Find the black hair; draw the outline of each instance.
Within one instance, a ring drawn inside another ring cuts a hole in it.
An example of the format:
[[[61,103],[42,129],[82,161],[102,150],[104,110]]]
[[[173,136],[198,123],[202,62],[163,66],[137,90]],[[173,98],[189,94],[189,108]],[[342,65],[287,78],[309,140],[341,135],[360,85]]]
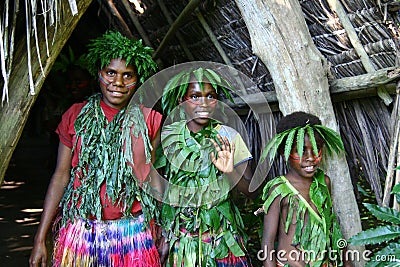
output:
[[[292,129],[296,127],[303,127],[307,125],[307,124],[311,126],[314,125],[321,125],[321,120],[316,116],[302,111],[298,111],[287,115],[282,118],[281,119],[278,123],[276,127],[276,132],[279,133],[283,132],[289,129]]]
[[[298,127],[303,127],[307,125],[321,125],[321,120],[316,116],[312,114],[301,111],[297,111],[287,115],[281,118],[276,127],[276,130],[277,134],[284,132],[284,131]],[[279,154],[283,154],[285,144],[286,140],[286,136],[283,141],[278,148]],[[322,145],[324,142],[322,138],[318,132],[316,132],[315,135],[316,139],[318,143],[322,142]],[[293,147],[295,147],[297,142],[293,142]]]

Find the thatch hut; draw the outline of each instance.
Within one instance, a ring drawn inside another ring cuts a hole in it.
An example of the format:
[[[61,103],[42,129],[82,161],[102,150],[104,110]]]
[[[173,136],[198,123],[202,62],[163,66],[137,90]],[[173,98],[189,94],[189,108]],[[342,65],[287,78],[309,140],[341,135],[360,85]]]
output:
[[[148,45],[154,48],[161,69],[189,61],[213,61],[232,66],[252,79],[257,85],[257,90],[246,89],[247,100],[243,102],[239,98],[235,110],[246,119],[249,113],[248,103],[259,104],[256,92],[261,91],[273,111],[275,119],[296,109],[314,112],[327,124],[340,131],[346,147],[347,170],[349,178],[344,184],[331,173],[334,183],[334,196],[339,206],[344,192],[358,195],[357,183],[363,179],[373,190],[377,204],[390,205],[390,189],[394,182],[399,180],[399,174],[393,172],[393,167],[397,165],[399,118],[397,87],[399,75],[398,60],[399,34],[397,13],[400,7],[398,1],[336,0],[269,1],[265,4],[258,1],[199,0],[183,1],[140,0],[122,1],[103,0],[35,1],[6,1],[0,8],[2,18],[1,33],[2,104],[0,110],[0,158],[0,180],[1,182],[13,151],[18,141],[30,110],[41,92],[41,88],[58,55],[66,44],[79,52],[89,39],[111,28],[116,29],[128,36],[140,38]],[[258,141],[263,133],[263,127],[247,118],[245,123],[247,128],[252,130],[252,152],[257,158],[260,154]],[[318,85],[329,90],[327,95],[321,96],[319,92],[309,93],[312,89],[303,87],[313,85],[309,80],[325,80]],[[300,78],[284,85],[289,78],[281,73],[283,68],[302,74]],[[300,91],[296,86],[302,87],[305,102],[294,102],[291,93]],[[347,207],[339,210],[339,218],[349,216],[353,209]],[[307,76],[307,70],[317,56],[318,71],[312,70]],[[271,171],[268,177],[272,177],[284,167],[278,164]],[[333,109],[332,115],[325,106],[326,102]],[[349,235],[360,230],[348,228]],[[335,191],[339,186],[345,186],[344,191]],[[305,65],[299,73],[301,61]],[[291,60],[294,65],[289,64],[284,60]],[[303,57],[307,53],[312,60]],[[308,31],[304,35],[302,26]],[[315,100],[322,97],[322,103]],[[343,169],[340,164],[334,168]],[[350,202],[355,200],[351,195]]]

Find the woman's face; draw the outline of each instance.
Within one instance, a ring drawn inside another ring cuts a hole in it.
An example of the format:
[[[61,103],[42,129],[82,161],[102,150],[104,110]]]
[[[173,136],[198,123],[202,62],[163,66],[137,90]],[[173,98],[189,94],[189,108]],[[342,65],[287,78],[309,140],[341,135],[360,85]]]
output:
[[[183,103],[187,117],[187,123],[189,130],[193,132],[197,132],[209,124],[210,120],[215,110],[217,103],[217,94],[215,90],[210,83],[203,83],[203,90],[201,90],[199,82],[193,82],[189,84],[189,85],[185,95],[184,94]]]
[[[135,70],[132,65],[126,65],[126,61],[122,59],[111,59],[110,64],[102,68],[99,73],[100,86],[103,97],[103,101],[110,106],[117,109],[121,109],[127,105],[135,91],[136,85],[138,78]]]

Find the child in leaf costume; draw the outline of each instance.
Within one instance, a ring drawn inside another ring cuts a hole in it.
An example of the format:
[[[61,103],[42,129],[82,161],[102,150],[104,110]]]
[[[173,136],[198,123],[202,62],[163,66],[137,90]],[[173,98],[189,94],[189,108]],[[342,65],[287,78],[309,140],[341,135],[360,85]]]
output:
[[[322,156],[322,151],[326,150],[329,154],[343,150],[343,144],[338,134],[329,128],[322,126],[318,117],[304,112],[295,112],[282,118],[277,125],[277,135],[266,145],[261,158],[269,157],[269,161],[273,160],[277,152],[283,156],[288,166],[288,172],[283,176],[279,176],[268,182],[264,188],[263,195],[264,204],[261,211],[265,212],[262,245],[264,253],[264,266],[342,266],[350,264],[342,258],[343,253],[338,243],[342,238],[341,232],[332,207],[332,201],[330,195],[330,179],[319,167]]]
[[[221,124],[212,117],[218,103],[218,94],[222,94],[231,99],[228,89],[229,83],[211,69],[205,68],[198,68],[182,72],[173,77],[165,87],[162,100],[162,106],[165,113],[173,117],[173,110],[180,104],[177,109],[180,119],[164,127],[161,134],[162,158],[165,175],[169,181],[169,185],[166,190],[162,212],[162,221],[165,228],[165,236],[169,246],[168,266],[251,266],[246,256],[244,226],[238,209],[230,198],[230,189],[235,185],[245,193],[249,194],[247,177],[251,177],[247,163],[252,157],[240,134],[232,128]]]
[[[101,94],[96,94],[84,102],[75,104],[65,113],[56,131],[59,135],[60,141],[57,166],[50,183],[44,204],[43,212],[30,259],[30,266],[43,266],[47,262],[46,235],[59,205],[62,213],[60,227],[56,233],[53,260],[53,266],[144,266],[153,267],[160,266],[159,254],[154,244],[149,224],[158,211],[153,199],[145,193],[142,187],[149,173],[153,147],[157,145],[162,114],[138,104],[127,106],[135,91],[136,85],[144,82],[157,67],[151,56],[152,49],[143,46],[140,40],[129,39],[114,31],[109,31],[90,42],[86,60],[91,66],[91,73],[98,77]]]

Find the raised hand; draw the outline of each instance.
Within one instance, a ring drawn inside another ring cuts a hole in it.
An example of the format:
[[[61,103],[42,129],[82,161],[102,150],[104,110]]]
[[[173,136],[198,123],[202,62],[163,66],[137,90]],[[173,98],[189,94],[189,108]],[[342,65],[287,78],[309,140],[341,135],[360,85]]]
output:
[[[212,162],[217,168],[219,170],[224,173],[232,173],[234,170],[234,155],[235,147],[233,142],[231,145],[227,137],[221,137],[218,133],[217,137],[221,145],[219,145],[216,141],[211,139],[212,142],[217,152],[217,156],[216,158],[213,152],[210,155]]]

